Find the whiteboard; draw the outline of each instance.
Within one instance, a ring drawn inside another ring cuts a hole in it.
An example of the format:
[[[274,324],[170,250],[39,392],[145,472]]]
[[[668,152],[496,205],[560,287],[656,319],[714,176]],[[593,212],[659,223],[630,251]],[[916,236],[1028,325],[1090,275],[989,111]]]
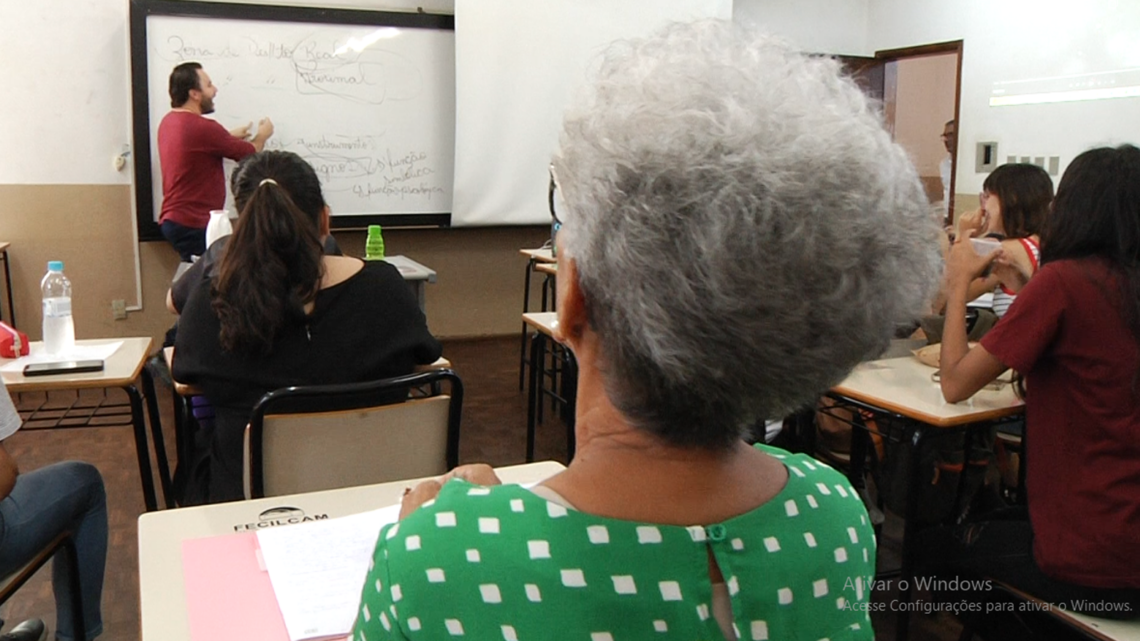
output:
[[[158,219],[162,195],[157,139],[158,125],[170,109],[167,78],[175,65],[188,61],[200,62],[218,89],[213,117],[228,130],[270,116],[276,129],[264,148],[298,153],[316,169],[336,228],[413,218],[447,225],[452,205],[455,103],[454,30],[386,25],[244,19],[196,15],[147,15],[145,20],[148,163],[138,162],[139,171],[149,169],[152,187],[147,197],[151,222]],[[310,12],[316,10],[227,4],[224,10]],[[364,12],[339,11],[355,18]],[[367,13],[368,19],[391,14]],[[236,164],[226,160],[227,174]],[[135,149],[140,151],[144,144],[136,139]]]

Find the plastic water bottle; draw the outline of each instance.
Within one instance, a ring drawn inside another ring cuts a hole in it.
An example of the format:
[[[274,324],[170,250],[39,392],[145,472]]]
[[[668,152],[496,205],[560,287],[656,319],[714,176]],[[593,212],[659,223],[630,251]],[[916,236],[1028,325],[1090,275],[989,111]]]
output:
[[[74,351],[75,339],[71,302],[71,283],[63,273],[63,261],[49,261],[47,273],[41,282],[43,302],[43,339],[46,352],[55,355],[67,355]]]
[[[207,250],[217,239],[233,234],[233,229],[228,210],[223,209],[221,210],[210,210],[210,218],[206,230],[206,245]]]
[[[365,260],[383,260],[385,256],[385,249],[382,234],[382,230],[380,225],[368,225],[368,234],[365,247]]]

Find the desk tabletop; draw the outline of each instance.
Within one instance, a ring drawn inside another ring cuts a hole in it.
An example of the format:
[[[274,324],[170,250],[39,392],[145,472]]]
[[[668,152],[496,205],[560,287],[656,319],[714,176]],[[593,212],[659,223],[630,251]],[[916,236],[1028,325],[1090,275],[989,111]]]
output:
[[[557,312],[529,312],[522,314],[523,322],[530,326],[552,338],[554,337],[554,331],[558,323],[557,316]]]
[[[541,263],[554,263],[558,261],[553,255],[552,249],[547,247],[531,249],[521,249],[519,250],[522,255],[533,261]]]
[[[2,253],[6,252],[10,245],[10,244],[11,243],[7,242],[0,241],[0,253]]]
[[[13,393],[69,389],[123,387],[132,383],[138,378],[149,354],[152,341],[150,337],[129,337],[125,338],[76,340],[77,346],[93,346],[117,342],[123,343],[109,358],[105,359],[103,372],[96,372],[26,377],[20,372],[4,372],[0,373],[9,391]],[[13,359],[0,359],[0,366],[9,362]],[[43,343],[37,341],[32,343],[33,349]]]
[[[433,284],[437,282],[437,272],[421,264],[414,260],[402,255],[385,256],[384,261],[395,266],[406,281],[426,281]]]
[[[535,271],[549,275],[557,275],[558,271],[558,263],[540,263],[535,265],[534,269]]]
[[[1012,385],[1006,384],[998,391],[983,389],[966,401],[952,404],[944,401],[939,384],[930,378],[936,370],[919,362],[912,355],[903,357],[870,361],[858,365],[844,381],[832,389],[833,393],[917,420],[927,424],[942,427],[961,425],[1018,414],[1024,411],[1024,402],[1015,395]]]
[[[417,484],[419,479],[365,486],[146,513],[138,518],[141,623],[142,639],[149,641],[189,641],[190,637],[182,562],[182,540],[253,531],[269,527],[301,522],[307,514],[334,518],[395,504],[400,501],[405,488]],[[552,476],[565,468],[557,462],[546,461],[502,468],[495,470],[504,483],[534,483]]]

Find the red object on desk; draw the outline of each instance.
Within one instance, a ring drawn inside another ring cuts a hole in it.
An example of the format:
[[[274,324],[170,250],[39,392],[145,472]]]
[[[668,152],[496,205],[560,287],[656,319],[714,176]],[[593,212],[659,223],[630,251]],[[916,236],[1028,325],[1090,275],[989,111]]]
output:
[[[268,573],[259,562],[259,547],[255,532],[244,532],[214,537],[186,540],[182,544],[182,557],[190,632],[192,641],[247,641],[254,639],[269,641],[288,641],[289,637]]]
[[[0,357],[9,358],[15,358],[29,354],[30,346],[29,340],[26,334],[10,326],[6,323],[0,321]]]

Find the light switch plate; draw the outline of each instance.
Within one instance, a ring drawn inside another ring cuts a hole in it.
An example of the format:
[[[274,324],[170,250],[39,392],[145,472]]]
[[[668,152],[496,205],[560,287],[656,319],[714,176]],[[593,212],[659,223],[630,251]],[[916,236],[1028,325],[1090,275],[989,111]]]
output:
[[[976,158],[975,169],[976,173],[987,173],[994,170],[998,165],[998,142],[978,142],[976,148]]]

